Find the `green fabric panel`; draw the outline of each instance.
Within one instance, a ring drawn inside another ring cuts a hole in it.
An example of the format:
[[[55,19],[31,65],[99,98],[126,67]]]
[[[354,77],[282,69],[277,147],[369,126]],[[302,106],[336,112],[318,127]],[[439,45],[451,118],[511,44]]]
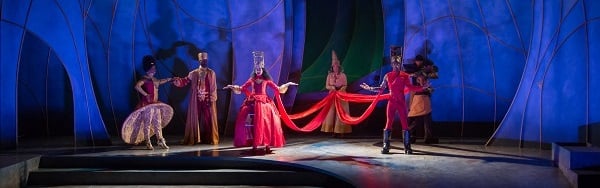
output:
[[[383,22],[381,6],[381,1],[374,2],[366,0],[356,0],[352,2],[345,2],[331,1],[323,2],[315,0],[309,0],[307,3],[307,39],[312,39],[305,42],[304,58],[302,75],[300,81],[299,92],[302,93],[314,92],[324,90],[326,76],[331,65],[331,51],[335,50],[350,83],[381,67],[383,59]]]

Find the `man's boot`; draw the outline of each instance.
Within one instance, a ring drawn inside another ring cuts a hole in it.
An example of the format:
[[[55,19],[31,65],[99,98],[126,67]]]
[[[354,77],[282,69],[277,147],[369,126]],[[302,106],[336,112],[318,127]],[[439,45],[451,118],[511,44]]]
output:
[[[424,133],[425,144],[438,144],[439,142],[438,138],[433,136],[431,127],[432,123],[431,117],[431,113],[425,116],[424,125],[424,129],[425,135]]]
[[[391,145],[390,144],[391,134],[391,130],[384,130],[383,135],[383,147],[381,151],[382,154],[388,154]]]
[[[410,140],[410,131],[406,130],[403,130],[403,136],[404,148],[405,154],[412,154],[412,152]]]

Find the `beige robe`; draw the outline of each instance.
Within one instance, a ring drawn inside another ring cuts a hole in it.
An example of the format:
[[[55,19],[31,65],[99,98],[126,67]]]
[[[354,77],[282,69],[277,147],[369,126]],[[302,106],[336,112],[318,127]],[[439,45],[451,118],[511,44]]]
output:
[[[352,133],[352,127],[341,122],[339,118],[336,114],[335,104],[332,105],[322,125],[321,130],[323,132],[346,133]],[[336,75],[333,73],[329,73],[327,77],[326,84],[326,88],[331,91],[334,91],[337,87],[341,88],[337,92],[346,92],[347,79],[345,73],[340,73]],[[349,105],[346,101],[341,101],[342,107],[346,112],[349,112]]]
[[[212,69],[206,68],[207,69],[198,68],[188,74],[186,78],[191,81],[191,86],[190,88],[191,92],[188,109],[186,122],[184,139],[182,144],[191,145],[201,142],[200,133],[200,122],[199,118],[200,118],[197,104],[198,100],[198,88],[206,84],[210,84],[210,91],[208,91],[212,102],[211,117],[211,124],[212,132],[211,136],[212,144],[219,144],[219,139],[217,117],[216,102],[217,98],[216,77],[215,73]],[[205,77],[209,77],[210,83],[205,83]]]

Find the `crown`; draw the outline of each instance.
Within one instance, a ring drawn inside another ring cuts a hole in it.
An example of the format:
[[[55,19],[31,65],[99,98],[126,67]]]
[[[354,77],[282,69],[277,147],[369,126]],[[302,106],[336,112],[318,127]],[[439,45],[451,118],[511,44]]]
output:
[[[264,52],[262,51],[254,51],[252,52],[253,56],[253,62],[255,67],[264,68],[265,64],[264,63]]]
[[[403,48],[400,46],[390,46],[390,57],[392,61],[392,63],[402,63],[403,53]]]

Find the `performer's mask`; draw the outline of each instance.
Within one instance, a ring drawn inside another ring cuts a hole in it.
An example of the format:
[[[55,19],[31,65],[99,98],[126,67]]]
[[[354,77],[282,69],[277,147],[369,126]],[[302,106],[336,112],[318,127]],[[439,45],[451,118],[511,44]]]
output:
[[[401,61],[395,61],[394,59],[391,63],[392,68],[396,69],[397,70],[401,70],[402,66],[402,65]]]
[[[263,74],[263,68],[259,67],[255,67],[254,72],[255,70],[255,75],[260,76]]]
[[[255,75],[259,76],[263,74],[263,68],[265,67],[264,58],[264,52],[260,51],[253,51],[252,54],[253,54],[253,58],[254,70]]]
[[[390,53],[391,65],[394,69],[398,70],[402,70],[402,65],[403,51],[402,47],[398,46],[390,46]]]
[[[201,52],[199,53],[198,54],[198,60],[200,64],[200,66],[206,68],[208,63],[208,59],[207,59],[208,54],[205,52]]]
[[[204,60],[200,60],[200,65],[203,67],[207,67],[208,63],[208,60],[206,59],[202,59]]]

